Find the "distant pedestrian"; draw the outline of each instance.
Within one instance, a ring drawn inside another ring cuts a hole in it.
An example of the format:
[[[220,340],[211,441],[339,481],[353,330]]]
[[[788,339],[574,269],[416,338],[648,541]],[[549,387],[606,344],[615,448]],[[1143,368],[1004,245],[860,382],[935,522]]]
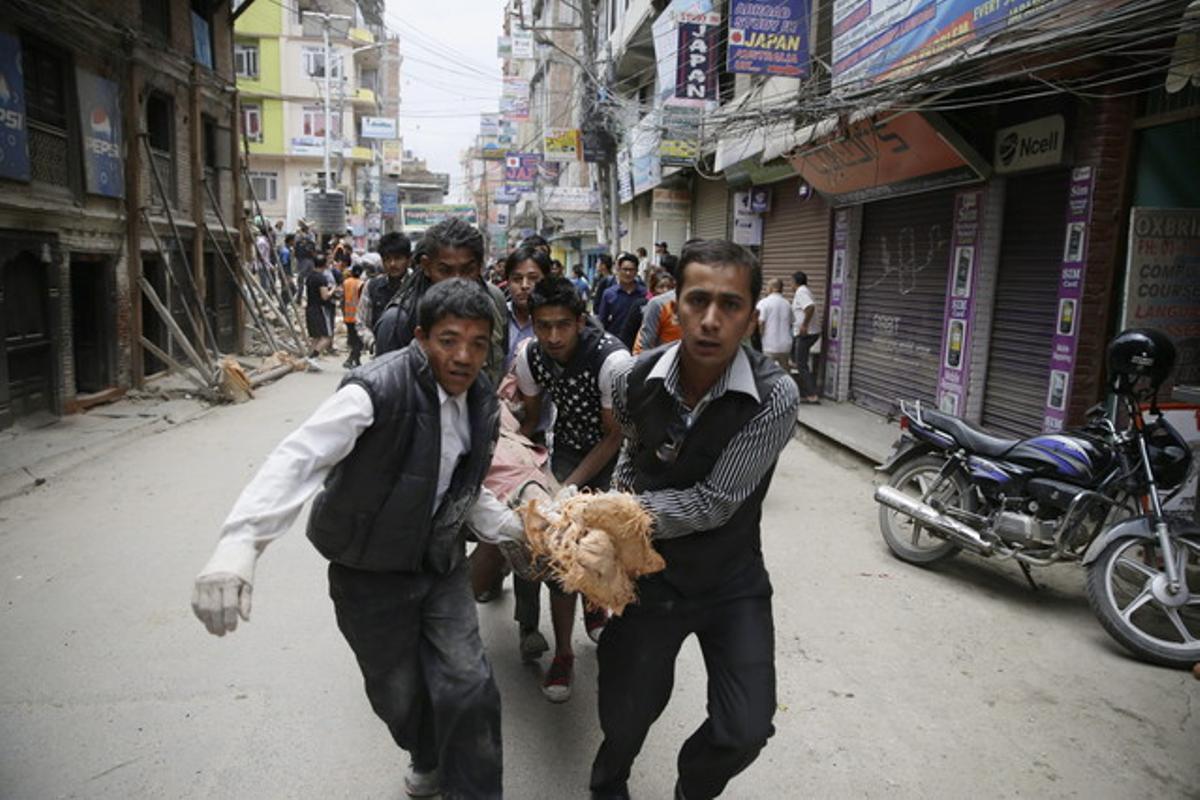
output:
[[[593,311],[597,309],[605,291],[616,281],[613,272],[613,257],[607,253],[602,253],[597,257],[596,274],[592,293]]]
[[[811,370],[810,361],[810,350],[820,337],[820,331],[815,329],[814,319],[816,306],[815,300],[807,284],[807,275],[802,271],[797,271],[792,275],[796,290],[792,300],[793,330],[792,360],[800,390],[802,403],[815,404],[819,402],[815,378]]]
[[[390,232],[382,236],[377,247],[377,252],[383,267],[383,274],[370,278],[365,288],[363,301],[360,305],[359,318],[360,330],[372,331],[390,300],[398,293],[409,270],[412,252],[412,245],[408,237],[399,232]],[[373,332],[369,338],[374,339]]]
[[[776,278],[770,281],[768,285],[769,294],[758,302],[756,308],[756,324],[761,337],[762,353],[773,360],[787,373],[789,357],[792,346],[792,312],[791,307],[783,295],[783,280]]]
[[[626,320],[635,309],[639,309],[647,303],[646,289],[637,276],[638,262],[636,256],[630,253],[623,253],[617,260],[617,284],[609,287],[600,299],[596,311],[596,315],[604,329],[615,336],[629,335],[625,328]],[[636,327],[626,343],[627,349],[633,345],[633,338],[636,334]]]
[[[571,281],[576,287],[585,303],[585,305],[588,301],[590,296],[590,286],[584,272],[582,264],[576,264],[573,268]]]
[[[334,296],[337,288],[330,269],[313,269],[309,272],[305,281],[306,297],[306,307],[305,314],[307,331],[311,341],[310,357],[316,357],[331,350],[334,325]]]
[[[676,293],[674,287],[678,257],[669,253],[663,260],[662,270],[667,274],[672,282],[672,286],[652,298],[642,310],[642,321],[631,351],[635,354],[680,340],[681,330],[678,323]]]
[[[296,274],[298,285],[301,289],[307,287],[308,274],[316,268],[317,252],[316,241],[306,221],[302,219],[298,223],[298,229],[295,235],[293,253],[296,264]]]
[[[355,265],[350,268],[350,275],[344,279],[342,290],[343,318],[347,333],[348,356],[342,367],[349,368],[360,366],[363,343],[357,328],[357,309],[361,306],[362,290],[364,283],[361,279],[362,271],[362,265]]]

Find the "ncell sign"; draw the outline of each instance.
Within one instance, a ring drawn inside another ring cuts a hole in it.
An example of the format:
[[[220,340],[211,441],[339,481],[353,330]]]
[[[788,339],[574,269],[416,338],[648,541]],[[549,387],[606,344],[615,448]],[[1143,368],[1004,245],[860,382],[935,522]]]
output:
[[[1052,115],[998,130],[996,134],[994,165],[996,173],[1003,174],[1062,164],[1064,153],[1065,122],[1063,115]]]

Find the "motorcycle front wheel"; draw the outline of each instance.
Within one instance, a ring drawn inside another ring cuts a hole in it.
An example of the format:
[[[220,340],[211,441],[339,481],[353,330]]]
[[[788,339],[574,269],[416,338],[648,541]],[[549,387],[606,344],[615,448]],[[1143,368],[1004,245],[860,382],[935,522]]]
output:
[[[1166,577],[1161,548],[1156,540],[1130,538],[1113,541],[1087,569],[1087,592],[1089,603],[1105,630],[1117,641],[1142,660],[1169,667],[1188,669],[1200,661],[1200,538],[1180,536],[1172,539],[1175,561],[1183,585],[1181,593],[1171,595],[1165,591]]]
[[[925,526],[910,517],[881,504],[879,512],[881,533],[887,545],[894,555],[904,561],[919,565],[927,565],[953,556],[960,550],[958,546],[930,532]],[[925,503],[935,499],[947,507],[969,509],[970,488],[964,477],[957,473],[951,475],[938,487],[939,474],[946,463],[944,458],[930,455],[921,457],[900,466],[889,481],[889,485]]]

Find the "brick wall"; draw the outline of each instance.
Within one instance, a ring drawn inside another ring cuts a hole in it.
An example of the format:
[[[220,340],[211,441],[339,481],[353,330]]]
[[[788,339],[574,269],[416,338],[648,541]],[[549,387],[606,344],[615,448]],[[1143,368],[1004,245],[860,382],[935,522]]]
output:
[[[1112,300],[1125,256],[1129,183],[1133,137],[1134,97],[1110,96],[1081,103],[1075,131],[1075,165],[1091,166],[1095,172],[1095,187],[1080,324],[1080,332],[1068,422],[1073,425],[1082,422],[1085,410],[1105,396],[1104,358],[1107,342],[1112,332]]]

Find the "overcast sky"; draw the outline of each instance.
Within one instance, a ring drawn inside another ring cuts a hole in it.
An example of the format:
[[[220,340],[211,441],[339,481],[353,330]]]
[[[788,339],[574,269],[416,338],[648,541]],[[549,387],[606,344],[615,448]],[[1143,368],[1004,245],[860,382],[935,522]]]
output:
[[[459,162],[460,152],[474,143],[481,112],[497,111],[501,83],[496,41],[502,30],[503,0],[386,0],[386,26],[399,34],[405,60],[402,67],[402,92],[400,110],[400,131],[406,148],[427,161],[430,170],[451,174],[451,200],[457,199],[462,177]]]

